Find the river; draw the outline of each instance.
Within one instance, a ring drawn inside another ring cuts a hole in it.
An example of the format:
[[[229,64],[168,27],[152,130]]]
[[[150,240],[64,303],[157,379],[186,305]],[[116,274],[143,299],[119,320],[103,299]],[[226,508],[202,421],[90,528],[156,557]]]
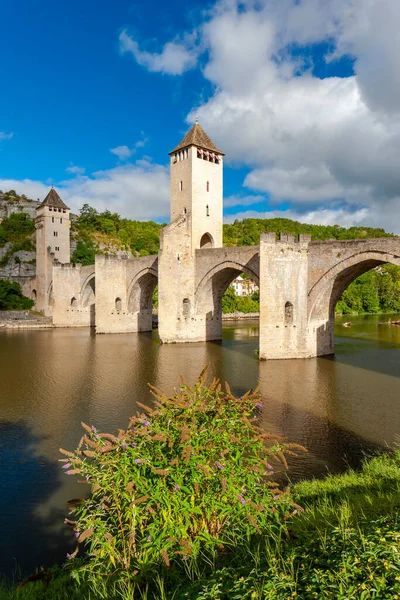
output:
[[[400,327],[377,324],[395,316],[381,315],[340,318],[336,323],[336,356],[316,359],[259,362],[256,357],[258,342],[258,324],[250,322],[225,325],[222,342],[179,345],[159,345],[156,333],[95,336],[90,329],[61,329],[34,331],[0,331],[0,572],[12,577],[18,568],[28,574],[38,565],[61,561],[73,545],[70,532],[63,524],[68,498],[82,496],[82,487],[68,478],[60,468],[58,448],[74,449],[80,438],[82,420],[104,431],[112,432],[127,425],[128,417],[134,413],[136,401],[149,402],[148,381],[170,394],[179,383],[181,373],[188,382],[194,382],[204,364],[209,363],[209,374],[228,381],[235,393],[241,394],[259,384],[263,398],[264,429],[306,446],[308,453],[292,462],[289,476],[292,480],[343,471],[348,465],[358,467],[364,456],[394,445],[400,432]],[[351,328],[342,327],[345,320],[352,320]]]

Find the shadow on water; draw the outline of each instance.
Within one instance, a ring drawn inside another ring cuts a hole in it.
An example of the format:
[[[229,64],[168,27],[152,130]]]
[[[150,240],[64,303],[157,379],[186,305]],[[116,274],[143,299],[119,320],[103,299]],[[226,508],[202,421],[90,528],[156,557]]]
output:
[[[60,486],[59,479],[60,468],[58,464],[36,454],[35,447],[43,439],[33,435],[29,428],[22,422],[14,423],[0,423],[0,462],[1,466],[0,495],[3,500],[3,506],[0,512],[0,527],[2,542],[0,546],[0,573],[9,578],[19,578],[28,574],[41,565],[49,565],[49,557],[53,563],[65,559],[66,550],[71,547],[71,534],[63,523],[67,510],[57,507],[50,508],[45,515],[40,515],[40,508]]]

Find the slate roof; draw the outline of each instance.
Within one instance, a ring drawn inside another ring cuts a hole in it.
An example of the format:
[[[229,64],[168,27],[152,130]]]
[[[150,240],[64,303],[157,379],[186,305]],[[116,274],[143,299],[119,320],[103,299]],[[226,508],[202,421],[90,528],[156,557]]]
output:
[[[63,209],[67,209],[68,211],[69,208],[62,200],[54,188],[52,188],[47,195],[39,207],[47,206],[57,208]]]
[[[177,147],[168,154],[172,154],[182,149],[192,145],[217,153],[221,155],[225,155],[222,151],[218,149],[204,131],[202,127],[196,122],[180,143]]]

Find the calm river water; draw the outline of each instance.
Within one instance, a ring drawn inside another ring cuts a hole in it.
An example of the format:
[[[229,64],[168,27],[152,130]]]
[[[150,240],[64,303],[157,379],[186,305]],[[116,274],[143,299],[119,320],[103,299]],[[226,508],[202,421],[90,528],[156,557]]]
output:
[[[63,524],[66,500],[82,495],[82,486],[74,483],[60,470],[58,447],[73,450],[81,437],[81,419],[104,431],[113,431],[127,425],[128,417],[134,413],[136,400],[149,402],[148,381],[169,393],[178,385],[180,372],[190,382],[194,381],[205,364],[210,363],[209,373],[229,382],[234,392],[240,394],[260,384],[264,404],[263,415],[265,430],[277,433],[308,448],[308,453],[293,462],[289,475],[293,479],[341,471],[348,465],[358,466],[364,455],[395,444],[400,431],[400,327],[377,324],[390,316],[351,317],[352,327],[343,328],[343,319],[336,321],[336,357],[301,360],[259,362],[254,354],[258,344],[258,324],[249,322],[225,326],[223,342],[182,345],[159,345],[156,333],[96,336],[88,329],[64,329],[33,331],[1,331],[0,339],[0,572],[11,576],[18,567],[27,574],[38,565],[60,561],[73,546],[71,534]]]

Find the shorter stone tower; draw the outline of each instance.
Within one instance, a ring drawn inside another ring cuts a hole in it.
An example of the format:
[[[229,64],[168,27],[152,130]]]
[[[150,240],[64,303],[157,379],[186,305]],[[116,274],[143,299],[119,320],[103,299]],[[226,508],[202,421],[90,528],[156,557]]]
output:
[[[172,223],[181,216],[186,215],[190,231],[192,252],[197,249],[207,247],[222,247],[223,203],[223,152],[217,148],[204,131],[197,121],[180,143],[170,154],[170,218]]]
[[[53,187],[36,210],[36,287],[37,291],[36,308],[48,317],[52,315],[52,274],[54,260],[65,264],[70,262],[70,211]]]

